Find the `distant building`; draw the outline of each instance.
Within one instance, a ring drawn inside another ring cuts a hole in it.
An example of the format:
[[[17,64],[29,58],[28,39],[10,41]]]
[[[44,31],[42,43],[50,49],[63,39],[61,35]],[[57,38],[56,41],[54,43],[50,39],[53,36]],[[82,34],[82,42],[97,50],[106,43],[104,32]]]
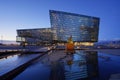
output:
[[[41,44],[45,42],[48,43],[59,43],[64,42],[64,44],[71,35],[76,45],[80,45],[78,44],[86,45],[84,44],[89,45],[93,45],[93,42],[97,42],[98,40],[99,24],[99,18],[97,17],[88,16],[84,15],[77,14],[65,12],[52,10],[49,11],[50,15],[51,28],[47,28],[33,29],[23,29],[17,30],[17,35],[18,33],[17,40],[17,41],[29,43],[27,44]]]

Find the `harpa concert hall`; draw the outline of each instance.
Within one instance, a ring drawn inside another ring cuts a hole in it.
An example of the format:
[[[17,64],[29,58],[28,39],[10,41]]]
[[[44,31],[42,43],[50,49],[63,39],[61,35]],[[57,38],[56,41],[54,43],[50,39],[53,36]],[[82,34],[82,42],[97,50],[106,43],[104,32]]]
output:
[[[70,36],[72,36],[72,38],[74,42],[75,45],[93,45],[93,43],[98,41],[99,25],[99,21],[101,20],[97,17],[83,15],[79,14],[71,13],[60,11],[50,10],[49,12],[50,16],[50,20],[51,26],[50,28],[44,28],[28,29],[21,29],[17,30],[17,35],[16,40],[22,44],[25,43],[23,44],[30,45],[38,45],[55,44],[59,44],[64,45],[67,41]]]

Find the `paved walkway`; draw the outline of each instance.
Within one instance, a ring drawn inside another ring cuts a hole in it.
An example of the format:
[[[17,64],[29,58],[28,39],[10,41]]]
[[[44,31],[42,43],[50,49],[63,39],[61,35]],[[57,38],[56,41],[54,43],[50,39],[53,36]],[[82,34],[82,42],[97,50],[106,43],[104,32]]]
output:
[[[43,47],[41,48],[33,49],[29,49],[29,52],[43,52],[43,53],[48,51],[49,50],[51,49],[48,47]]]

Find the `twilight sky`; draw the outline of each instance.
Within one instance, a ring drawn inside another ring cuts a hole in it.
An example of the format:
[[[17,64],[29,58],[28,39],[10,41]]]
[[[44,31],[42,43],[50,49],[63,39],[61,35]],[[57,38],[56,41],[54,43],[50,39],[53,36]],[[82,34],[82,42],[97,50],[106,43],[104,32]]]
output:
[[[41,28],[45,27],[46,28],[50,27],[50,21],[49,14],[49,10],[54,10],[68,12],[80,14],[91,16],[99,17],[100,19],[100,25],[99,36],[99,40],[107,40],[120,39],[120,10],[119,3],[120,5],[120,0],[0,0],[0,41],[1,39],[6,40],[16,40],[16,34],[17,36],[16,30],[19,29],[24,29]]]

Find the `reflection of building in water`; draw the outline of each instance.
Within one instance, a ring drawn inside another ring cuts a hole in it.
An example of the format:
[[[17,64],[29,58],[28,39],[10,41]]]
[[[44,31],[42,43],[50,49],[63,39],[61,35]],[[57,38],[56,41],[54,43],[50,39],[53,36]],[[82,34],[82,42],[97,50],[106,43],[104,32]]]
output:
[[[98,68],[97,64],[98,66],[97,57],[97,52],[87,52],[89,51],[85,52],[87,51],[82,52],[81,51],[77,52],[75,55],[74,53],[72,58],[72,55],[70,59],[70,57],[67,57],[66,62],[64,65],[66,65],[64,67],[65,71],[64,69],[65,73],[64,71],[65,76],[65,80],[69,80],[84,79],[88,79],[88,78],[93,76],[97,76],[98,72]],[[86,56],[90,56],[90,58],[88,57]]]
[[[86,51],[85,54],[86,52],[86,57],[88,69],[88,75],[91,76],[98,76],[98,56],[97,51]]]

